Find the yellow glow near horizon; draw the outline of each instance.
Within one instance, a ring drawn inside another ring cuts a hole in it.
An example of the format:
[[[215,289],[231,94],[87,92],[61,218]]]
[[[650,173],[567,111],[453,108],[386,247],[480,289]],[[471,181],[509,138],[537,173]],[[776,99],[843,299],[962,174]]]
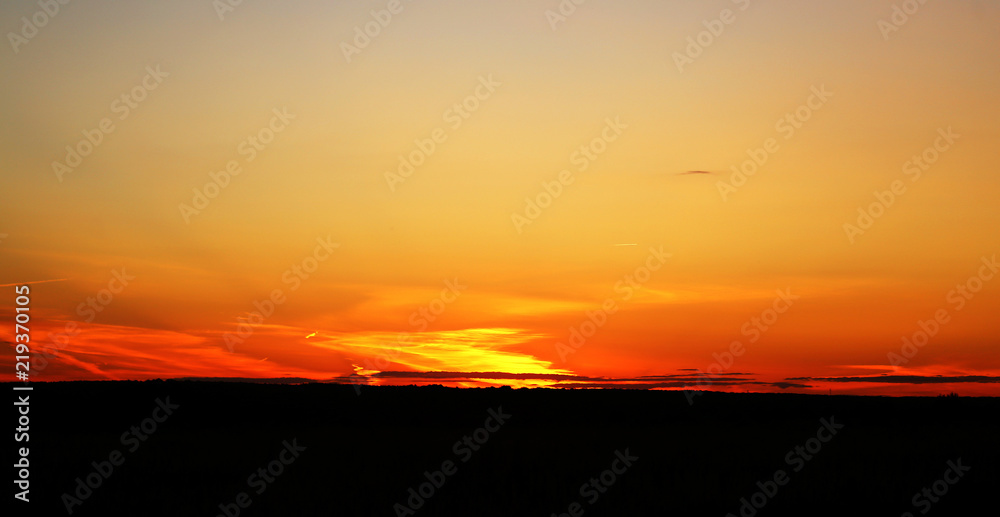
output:
[[[627,377],[709,367],[737,339],[748,350],[732,369],[784,377],[852,375],[839,365],[889,365],[888,356],[941,309],[951,320],[904,366],[919,371],[999,371],[1000,289],[980,271],[1000,250],[997,173],[1000,9],[986,2],[927,3],[902,26],[885,29],[894,2],[588,2],[563,21],[545,15],[555,3],[409,2],[365,45],[353,41],[384,3],[245,3],[220,15],[201,1],[122,4],[105,0],[67,7],[36,35],[0,57],[6,79],[2,101],[8,123],[0,128],[0,256],[3,286],[31,282],[41,350],[51,351],[49,378],[148,378],[157,376],[344,377],[393,351],[400,332],[411,336],[389,363],[392,368]],[[750,330],[785,288],[802,297],[752,342]],[[559,347],[609,303],[600,330],[567,356]],[[0,22],[16,28],[37,6],[10,2],[0,5]],[[719,35],[700,36],[724,8],[734,12]],[[647,270],[654,249],[671,255],[660,268]],[[970,282],[982,284],[971,296],[952,293]],[[12,313],[11,299],[0,299],[0,313]]]

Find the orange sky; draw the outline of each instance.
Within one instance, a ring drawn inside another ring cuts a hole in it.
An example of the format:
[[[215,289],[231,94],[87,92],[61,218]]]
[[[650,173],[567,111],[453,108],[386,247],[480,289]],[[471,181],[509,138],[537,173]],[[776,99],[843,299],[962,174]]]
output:
[[[0,5],[0,26],[16,35],[0,55],[5,77],[0,98],[7,122],[0,131],[0,317],[0,338],[13,343],[14,285],[30,283],[34,380],[221,377],[337,379],[375,384],[439,382],[456,385],[631,385],[672,389],[672,382],[728,390],[902,394],[1000,394],[1000,285],[990,264],[1000,250],[1000,183],[996,178],[1000,77],[1000,8],[979,0],[924,4],[903,23],[893,25],[893,2],[600,2],[588,2],[558,16],[559,3],[401,2],[388,17],[385,0],[339,5],[305,0],[277,5],[246,1],[231,11],[215,12],[210,2],[181,1],[163,5],[67,4],[29,39],[23,26],[36,4]],[[444,379],[398,372],[479,372]],[[910,342],[936,327],[922,347]],[[0,362],[12,370],[13,349]]]

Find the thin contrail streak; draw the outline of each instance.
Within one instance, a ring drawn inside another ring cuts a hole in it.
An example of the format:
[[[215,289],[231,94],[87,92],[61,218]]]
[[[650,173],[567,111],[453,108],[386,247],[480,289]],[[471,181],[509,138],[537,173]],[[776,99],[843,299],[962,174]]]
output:
[[[66,281],[70,279],[62,278],[64,279],[56,279],[33,281],[21,282],[5,284],[0,284],[0,287],[18,286],[21,285],[35,284],[53,282]]]

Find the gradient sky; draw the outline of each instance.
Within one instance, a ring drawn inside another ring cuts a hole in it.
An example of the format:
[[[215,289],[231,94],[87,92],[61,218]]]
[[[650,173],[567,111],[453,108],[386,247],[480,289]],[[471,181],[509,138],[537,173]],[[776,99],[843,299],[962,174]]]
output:
[[[458,376],[455,385],[550,385],[560,375],[628,383],[708,369],[737,340],[746,350],[720,373],[743,373],[761,384],[719,384],[718,389],[893,394],[1000,394],[1000,281],[972,281],[982,289],[960,304],[952,291],[970,281],[1000,249],[997,167],[1000,111],[1000,3],[983,0],[929,2],[888,33],[894,2],[588,1],[553,27],[545,11],[559,11],[559,1],[408,1],[348,63],[343,50],[388,2],[246,1],[220,17],[210,0],[169,3],[71,2],[26,41],[0,49],[0,99],[7,124],[0,126],[0,278],[3,321],[13,321],[14,284],[32,283],[32,345],[49,358],[35,363],[33,380],[296,376],[322,380],[364,374],[364,382],[420,382],[379,372],[500,372],[537,375],[532,380]],[[557,346],[609,298],[618,309],[582,347],[561,357]],[[107,117],[115,126],[77,168],[58,176],[52,167]],[[939,310],[949,319],[904,365],[890,366],[889,358]],[[180,208],[233,160],[241,171],[195,216]],[[573,181],[529,224],[518,227],[512,219],[564,171]],[[779,147],[734,193],[719,187],[769,138]],[[844,230],[897,180],[905,189],[861,235]],[[386,176],[434,133],[445,137],[405,181],[390,186]],[[675,60],[726,8],[735,18],[680,71]],[[771,308],[781,289],[800,297],[756,340],[746,326]],[[39,8],[30,2],[0,4],[0,29],[17,34]],[[948,127],[958,136],[917,179],[909,160],[933,147]],[[649,261],[651,247],[671,256],[627,297],[621,283]],[[294,116],[250,161],[245,141],[275,123],[275,110]],[[275,289],[284,301],[237,342],[229,339]],[[120,101],[159,66],[161,81],[127,112]],[[590,161],[577,152],[602,135],[613,135]],[[808,117],[793,133],[778,122],[801,108]],[[115,274],[134,277],[109,300]],[[455,118],[455,103],[477,106],[466,118]],[[833,93],[806,109],[814,91]],[[317,251],[317,238],[339,245]],[[292,269],[317,265],[307,278]],[[609,119],[627,127],[606,132]],[[13,342],[12,323],[0,335]],[[854,379],[887,374],[907,378]]]

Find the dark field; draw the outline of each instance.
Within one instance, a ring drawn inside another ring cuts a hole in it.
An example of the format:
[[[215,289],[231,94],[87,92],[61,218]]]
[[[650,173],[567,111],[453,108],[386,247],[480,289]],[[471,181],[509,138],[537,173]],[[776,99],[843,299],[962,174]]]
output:
[[[1000,398],[899,398],[705,393],[689,404],[685,393],[617,390],[594,391],[362,387],[322,384],[294,385],[153,381],[35,384],[30,398],[30,504],[15,501],[15,515],[67,515],[66,502],[72,503],[72,515],[191,516],[242,515],[416,516],[684,515],[743,516],[887,515],[998,515],[995,495],[1000,485]],[[8,466],[17,460],[13,440],[8,441]]]

